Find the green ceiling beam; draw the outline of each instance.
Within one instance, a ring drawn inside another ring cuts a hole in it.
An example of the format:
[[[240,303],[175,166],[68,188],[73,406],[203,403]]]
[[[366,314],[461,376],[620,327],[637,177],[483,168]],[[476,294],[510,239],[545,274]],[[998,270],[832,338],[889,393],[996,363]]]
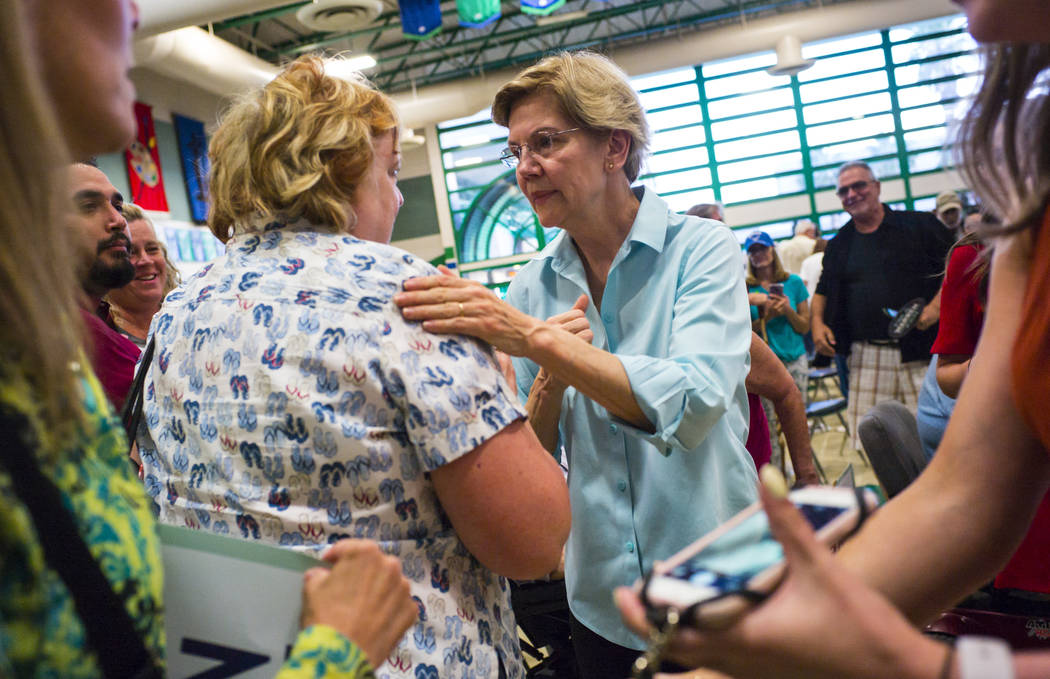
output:
[[[214,31],[220,31],[228,28],[232,28],[251,23],[257,23],[265,20],[282,16],[290,13],[305,5],[311,4],[311,0],[306,0],[289,4],[266,10],[218,22],[212,24]]]

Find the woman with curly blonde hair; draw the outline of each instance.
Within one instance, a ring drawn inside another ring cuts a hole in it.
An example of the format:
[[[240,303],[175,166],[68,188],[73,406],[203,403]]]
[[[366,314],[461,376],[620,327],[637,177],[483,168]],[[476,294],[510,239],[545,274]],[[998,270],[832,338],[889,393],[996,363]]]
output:
[[[240,100],[228,111],[211,142],[210,227],[226,245],[226,255],[168,297],[152,325],[157,358],[147,370],[145,411],[149,434],[139,438],[147,487],[159,506],[161,521],[311,552],[343,537],[377,539],[384,551],[399,556],[421,614],[412,632],[377,670],[380,677],[524,676],[506,579],[540,577],[557,567],[569,522],[568,493],[559,467],[541,447],[488,345],[465,337],[438,337],[403,319],[391,300],[407,277],[437,273],[433,267],[388,244],[402,199],[396,183],[400,165],[397,115],[390,99],[361,79],[342,80],[326,73],[323,60],[306,56],[292,63],[266,87]]]

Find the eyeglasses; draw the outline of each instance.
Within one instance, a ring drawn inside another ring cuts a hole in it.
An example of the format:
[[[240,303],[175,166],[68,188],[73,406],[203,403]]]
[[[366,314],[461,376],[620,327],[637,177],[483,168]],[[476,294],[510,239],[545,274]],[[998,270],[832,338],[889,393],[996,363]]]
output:
[[[499,157],[502,163],[508,167],[516,168],[526,150],[533,154],[542,158],[546,158],[552,153],[556,146],[556,140],[562,135],[583,129],[578,127],[555,132],[543,131],[538,131],[532,134],[525,144],[511,144],[502,150]]]
[[[838,188],[836,194],[840,199],[846,197],[851,190],[856,193],[860,193],[864,190],[871,184],[875,183],[874,181],[866,180],[862,180]]]

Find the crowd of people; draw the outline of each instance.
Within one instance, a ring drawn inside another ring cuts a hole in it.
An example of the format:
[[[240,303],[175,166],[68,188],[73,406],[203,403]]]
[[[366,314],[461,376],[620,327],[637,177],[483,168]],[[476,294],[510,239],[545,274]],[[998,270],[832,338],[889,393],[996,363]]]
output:
[[[1050,431],[1040,409],[1049,389],[1050,317],[1039,297],[1050,281],[1050,155],[1050,107],[1044,79],[1050,66],[1050,8],[1027,0],[961,0],[974,38],[988,44],[984,81],[958,134],[964,174],[984,207],[972,221],[955,191],[939,195],[933,213],[891,209],[871,166],[857,159],[839,168],[836,191],[850,220],[828,241],[806,220],[781,244],[760,230],[739,244],[719,203],[677,214],[650,188],[637,184],[651,140],[644,109],[622,69],[594,52],[563,52],[544,57],[498,89],[491,118],[509,131],[502,155],[540,223],[561,233],[514,277],[505,298],[388,244],[401,205],[399,115],[391,99],[362,78],[333,77],[320,56],[300,56],[267,85],[234,101],[212,136],[208,226],[226,253],[184,282],[149,221],[89,159],[128,144],[134,128],[129,51],[138,11],[132,0],[14,0],[0,6],[0,77],[7,87],[0,118],[1,230],[9,244],[0,266],[6,293],[0,300],[0,428],[0,676],[163,677],[165,670],[164,593],[158,522],[317,555],[324,565],[303,575],[301,626],[278,677],[524,677],[509,581],[564,577],[578,677],[626,677],[653,628],[632,585],[665,559],[760,499],[787,557],[787,575],[773,595],[724,630],[679,629],[670,641],[667,672],[705,666],[734,677],[1045,677],[1050,654],[1012,655],[1001,642],[962,636],[953,648],[921,634],[915,627],[994,577],[996,587],[1050,595]],[[833,557],[789,503],[776,468],[792,470],[799,484],[818,483],[804,409],[814,354],[835,357],[848,384],[849,432],[874,404],[893,398],[910,406],[930,443],[930,465],[910,487],[886,505]],[[915,297],[923,300],[914,331],[891,337],[887,318]],[[126,435],[116,416],[142,401],[141,422]]]

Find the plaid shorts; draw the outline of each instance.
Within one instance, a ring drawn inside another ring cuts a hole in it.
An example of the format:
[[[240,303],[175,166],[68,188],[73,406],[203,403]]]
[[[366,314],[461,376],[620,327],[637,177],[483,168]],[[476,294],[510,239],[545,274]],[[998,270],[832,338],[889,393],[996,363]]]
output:
[[[918,395],[929,363],[926,359],[901,363],[899,347],[875,345],[867,342],[852,342],[849,360],[849,392],[847,416],[852,446],[858,450],[862,449],[857,430],[858,421],[878,403],[890,400],[900,401],[914,414],[917,408]]]

